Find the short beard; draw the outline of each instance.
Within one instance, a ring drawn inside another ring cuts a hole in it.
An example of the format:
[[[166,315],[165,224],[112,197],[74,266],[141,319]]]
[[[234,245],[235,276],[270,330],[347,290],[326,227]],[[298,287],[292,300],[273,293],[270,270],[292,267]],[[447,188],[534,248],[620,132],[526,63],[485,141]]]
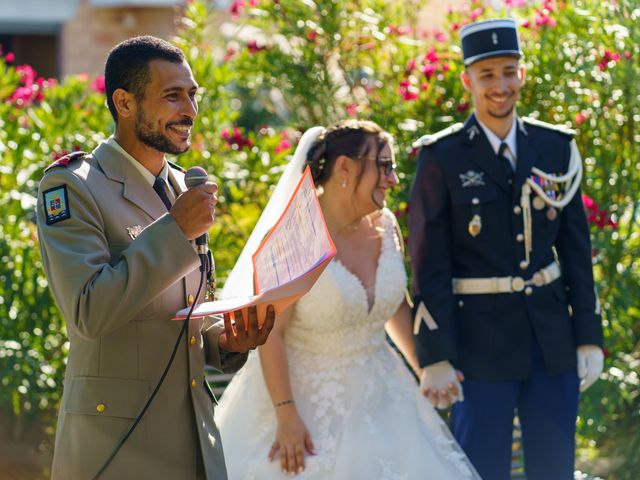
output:
[[[513,105],[507,112],[503,113],[496,113],[490,110],[489,109],[487,113],[494,118],[501,119],[509,117],[514,111],[515,107],[515,105]]]
[[[152,125],[145,116],[143,111],[139,110],[137,113],[135,125],[135,133],[137,138],[144,144],[149,147],[161,152],[171,154],[180,154],[186,152],[191,147],[188,145],[182,149],[177,146],[168,139],[166,135],[154,130]]]

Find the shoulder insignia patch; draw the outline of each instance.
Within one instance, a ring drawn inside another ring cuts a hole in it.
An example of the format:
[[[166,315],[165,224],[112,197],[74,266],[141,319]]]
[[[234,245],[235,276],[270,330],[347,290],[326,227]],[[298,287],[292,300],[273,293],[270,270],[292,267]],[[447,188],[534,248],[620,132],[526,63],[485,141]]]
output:
[[[49,189],[43,192],[43,205],[47,226],[67,219],[71,217],[68,198],[66,185],[61,185]]]
[[[463,123],[455,123],[449,127],[434,134],[428,134],[423,136],[413,143],[412,146],[414,148],[418,148],[427,146],[431,145],[444,138],[455,133],[459,132],[463,127]]]
[[[59,167],[61,168],[65,168],[74,160],[83,158],[88,154],[85,152],[79,151],[75,151],[63,156],[45,168],[45,173],[51,169]]]
[[[521,117],[522,121],[527,125],[553,130],[568,136],[573,137],[577,134],[577,132],[563,124],[553,124],[545,122],[529,117]]]
[[[167,160],[168,165],[172,168],[181,172],[184,173],[186,172],[186,169],[185,169],[179,165]]]

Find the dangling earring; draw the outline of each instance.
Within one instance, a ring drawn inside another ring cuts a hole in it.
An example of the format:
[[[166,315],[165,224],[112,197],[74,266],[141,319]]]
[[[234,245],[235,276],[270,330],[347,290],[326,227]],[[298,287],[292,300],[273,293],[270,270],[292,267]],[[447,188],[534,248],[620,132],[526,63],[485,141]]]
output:
[[[345,180],[343,180],[341,184],[342,189],[343,188],[346,188],[347,185],[347,181]]]

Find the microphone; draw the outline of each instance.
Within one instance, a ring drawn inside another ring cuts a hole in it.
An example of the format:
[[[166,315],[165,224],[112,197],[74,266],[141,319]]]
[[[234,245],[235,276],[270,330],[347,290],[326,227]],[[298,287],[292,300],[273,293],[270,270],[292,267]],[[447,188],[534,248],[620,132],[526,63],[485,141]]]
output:
[[[208,173],[203,167],[195,166],[188,169],[184,178],[186,186],[190,189],[206,183],[208,180]],[[208,247],[208,234],[206,233],[196,238],[197,253],[200,255],[207,255]]]

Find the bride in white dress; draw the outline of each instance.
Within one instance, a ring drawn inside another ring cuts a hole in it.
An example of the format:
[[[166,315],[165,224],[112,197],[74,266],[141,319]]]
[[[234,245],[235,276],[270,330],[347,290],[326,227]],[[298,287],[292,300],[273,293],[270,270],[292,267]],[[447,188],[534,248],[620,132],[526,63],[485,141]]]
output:
[[[390,137],[373,122],[346,120],[326,129],[316,127],[306,132],[224,289],[224,297],[247,293],[243,280],[249,267],[248,258],[281,211],[305,165],[309,165],[320,192],[319,199],[327,225],[338,252],[311,290],[278,318],[266,344],[251,354],[244,368],[233,378],[216,409],[216,422],[219,426],[230,480],[271,480],[291,477],[313,480],[407,480],[420,479],[447,480],[480,478],[398,355],[386,342],[385,329],[415,371],[419,369],[411,331],[411,311],[405,299],[406,275],[395,216],[385,207],[385,191],[398,183]]]

